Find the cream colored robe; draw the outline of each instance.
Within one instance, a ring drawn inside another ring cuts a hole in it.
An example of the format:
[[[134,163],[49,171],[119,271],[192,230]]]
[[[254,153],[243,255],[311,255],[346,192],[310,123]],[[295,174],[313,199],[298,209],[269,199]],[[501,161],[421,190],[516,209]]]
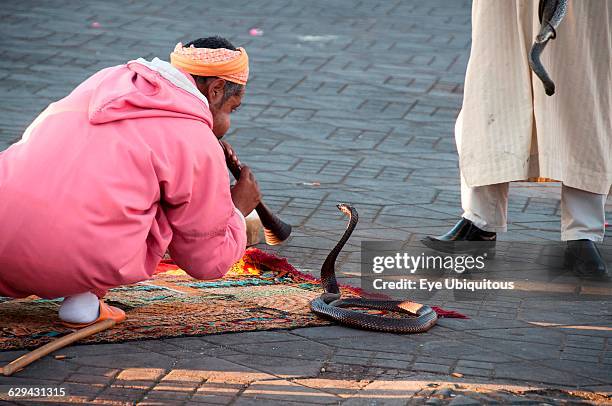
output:
[[[463,107],[457,123],[463,135],[458,145],[461,171],[468,185],[472,187],[533,178],[548,178],[561,181],[568,186],[599,194],[608,194],[612,183],[611,70],[611,43],[612,0],[570,0],[568,13],[558,30],[556,39],[549,42],[542,55],[542,62],[556,85],[556,94],[546,97],[541,81],[531,71],[528,64],[528,54],[540,25],[538,18],[538,0],[474,0],[472,11],[472,47],[466,74]]]

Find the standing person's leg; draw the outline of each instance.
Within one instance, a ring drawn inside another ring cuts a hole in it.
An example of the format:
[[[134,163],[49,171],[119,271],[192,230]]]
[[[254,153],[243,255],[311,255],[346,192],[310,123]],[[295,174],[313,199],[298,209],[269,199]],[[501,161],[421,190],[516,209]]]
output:
[[[605,209],[606,195],[592,193],[582,190],[562,185],[561,208],[561,240],[566,241],[584,239],[596,242],[603,241],[605,230]]]
[[[484,231],[497,233],[498,232],[507,232],[507,215],[509,184],[505,183],[475,187],[468,187],[461,175],[461,195],[462,207],[464,211],[462,217],[470,221],[477,227]]]
[[[422,241],[431,248],[445,251],[444,242],[473,241],[495,242],[497,232],[505,232],[507,228],[507,211],[509,183],[504,183],[475,187],[468,187],[462,179],[461,185],[462,207],[464,212],[461,218],[449,232],[436,237],[428,236]]]
[[[561,240],[567,241],[566,258],[566,265],[579,275],[603,277],[607,276],[607,266],[594,242],[600,242],[604,239],[605,227],[605,209],[606,195],[592,193],[563,185],[561,200]]]
[[[507,215],[509,183],[503,183],[474,187],[468,186],[463,175],[460,172],[461,192],[461,198],[462,208],[464,212],[462,217],[470,221],[477,227],[484,231],[497,233],[498,232],[507,232]],[[458,151],[461,149],[461,144],[463,137],[463,114],[460,113],[455,124],[455,138]]]
[[[507,228],[507,212],[509,184],[505,183],[473,187],[467,185],[461,173],[461,200],[463,211],[462,219],[447,233],[436,237],[427,236],[422,242],[434,249],[444,249],[440,244],[449,241],[496,241],[496,232],[505,232]],[[460,113],[455,124],[455,137],[458,151],[460,149],[462,134],[462,113]]]

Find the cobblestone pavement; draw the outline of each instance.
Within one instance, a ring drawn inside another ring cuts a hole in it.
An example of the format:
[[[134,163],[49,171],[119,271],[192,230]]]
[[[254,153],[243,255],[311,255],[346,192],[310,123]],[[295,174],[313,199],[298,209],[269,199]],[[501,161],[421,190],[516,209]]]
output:
[[[233,129],[228,138],[244,160],[254,168],[268,204],[296,227],[291,241],[275,251],[314,275],[346,222],[333,206],[339,201],[352,201],[360,211],[361,222],[340,261],[340,281],[358,285],[360,240],[416,241],[424,235],[444,232],[460,215],[457,157],[451,130],[461,102],[463,77],[469,51],[470,5],[467,1],[418,0],[328,1],[269,0],[259,1],[26,1],[4,0],[0,9],[0,150],[6,147],[48,103],[62,97],[95,70],[142,56],[166,58],[175,42],[218,33],[249,49],[252,77],[243,109],[233,118]],[[612,402],[612,323],[609,296],[589,296],[589,291],[561,290],[552,296],[521,292],[467,301],[446,300],[437,304],[466,313],[470,320],[444,319],[427,334],[405,336],[358,331],[337,326],[72,347],[62,350],[63,360],[48,357],[10,378],[0,378],[0,394],[12,386],[29,385],[67,387],[73,402],[165,404],[321,404],[372,405],[439,404],[466,405],[495,403],[538,404],[593,402]],[[501,240],[557,240],[559,236],[559,185],[515,184],[511,191],[509,232]],[[0,352],[0,364],[16,357],[20,352]],[[253,26],[264,30],[261,36],[248,35]]]

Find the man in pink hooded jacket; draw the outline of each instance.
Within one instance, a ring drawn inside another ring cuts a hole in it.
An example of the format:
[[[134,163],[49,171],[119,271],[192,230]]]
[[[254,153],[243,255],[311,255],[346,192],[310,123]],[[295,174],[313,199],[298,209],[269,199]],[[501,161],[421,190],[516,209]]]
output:
[[[229,115],[240,105],[248,75],[248,59],[245,50],[218,36],[195,40],[185,47],[178,44],[171,56],[172,64],[155,58],[151,62],[141,59],[100,71],[85,81],[63,99],[48,106],[26,130],[21,140],[0,154],[0,296],[21,297],[35,295],[45,298],[65,297],[58,315],[65,325],[80,327],[109,317],[122,322],[126,314],[100,300],[109,288],[149,279],[167,249],[176,263],[193,277],[200,279],[220,278],[243,255],[246,244],[245,215],[252,211],[261,198],[258,187],[249,169],[245,167],[238,182],[231,190],[223,149],[218,141],[230,127]]]

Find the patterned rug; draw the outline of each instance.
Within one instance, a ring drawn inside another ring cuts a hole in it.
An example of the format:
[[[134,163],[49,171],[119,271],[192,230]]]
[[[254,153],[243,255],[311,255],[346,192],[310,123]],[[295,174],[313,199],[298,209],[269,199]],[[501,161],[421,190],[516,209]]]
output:
[[[110,290],[105,301],[126,311],[128,319],[118,328],[108,330],[81,341],[89,343],[113,342],[168,337],[205,335],[218,333],[291,328],[332,324],[310,312],[309,302],[321,293],[319,282],[311,276],[299,272],[285,260],[253,248],[248,250],[242,260],[236,264],[223,279],[204,281],[194,280],[170,261],[163,261],[158,267],[156,276],[151,280]],[[33,296],[25,299],[12,299],[0,297],[0,350],[8,350],[37,347],[72,331],[58,323],[57,314],[61,299],[47,300]],[[359,289],[342,287],[343,295],[352,296],[359,294]]]
[[[285,260],[255,248],[247,250],[242,260],[235,264],[223,279],[204,281],[193,279],[169,260],[165,260],[158,266],[155,277],[150,280],[109,290],[105,302],[125,310],[128,319],[117,328],[107,330],[85,339],[80,343],[105,343],[187,336],[197,336],[221,333],[331,325],[333,322],[320,318],[310,311],[310,301],[322,293],[320,282],[311,276],[298,271]],[[47,300],[32,296],[24,299],[12,299],[0,296],[0,351],[38,347],[56,338],[74,331],[59,324],[57,313],[62,299]],[[352,297],[363,295],[361,289],[341,285],[342,297]],[[440,317],[466,318],[459,313],[433,307]],[[387,312],[373,311],[392,317],[399,317]]]

